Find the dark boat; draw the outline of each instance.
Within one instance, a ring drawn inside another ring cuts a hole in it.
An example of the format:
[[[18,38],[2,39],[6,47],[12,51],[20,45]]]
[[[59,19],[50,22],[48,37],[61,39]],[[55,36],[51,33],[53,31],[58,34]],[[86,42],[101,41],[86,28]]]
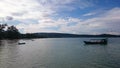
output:
[[[107,44],[107,39],[93,39],[89,41],[84,41],[85,44]]]
[[[25,42],[20,42],[17,44],[21,45],[25,44]]]

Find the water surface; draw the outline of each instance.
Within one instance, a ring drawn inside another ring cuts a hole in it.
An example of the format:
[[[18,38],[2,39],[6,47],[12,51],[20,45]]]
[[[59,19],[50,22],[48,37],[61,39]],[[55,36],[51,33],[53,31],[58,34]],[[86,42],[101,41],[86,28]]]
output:
[[[44,39],[34,39],[34,42],[33,40],[1,40],[0,43],[0,68],[119,68],[120,66],[120,38],[109,38],[108,45],[86,45],[82,42],[85,40],[90,39],[88,38],[46,38]],[[18,45],[18,42],[20,41],[24,41],[27,43],[24,45]]]

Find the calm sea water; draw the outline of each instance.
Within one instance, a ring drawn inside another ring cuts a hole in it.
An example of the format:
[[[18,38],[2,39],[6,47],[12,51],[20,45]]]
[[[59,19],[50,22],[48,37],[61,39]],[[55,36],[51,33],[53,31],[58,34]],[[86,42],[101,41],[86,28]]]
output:
[[[30,40],[2,40],[0,42],[0,68],[120,68],[120,38],[109,38],[108,43],[108,45],[84,45],[83,41],[88,39],[90,38],[48,38],[44,39],[34,39],[34,41]],[[27,43],[23,45],[18,45],[18,42],[20,41],[24,41]]]

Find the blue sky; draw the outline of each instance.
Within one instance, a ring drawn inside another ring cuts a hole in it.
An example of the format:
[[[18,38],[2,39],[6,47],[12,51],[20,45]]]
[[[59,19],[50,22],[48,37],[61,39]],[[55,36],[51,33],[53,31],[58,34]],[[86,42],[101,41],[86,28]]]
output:
[[[104,33],[115,34],[120,34],[120,0],[0,0],[0,19],[1,23],[7,23],[10,25],[14,25],[21,31],[19,32],[25,33],[44,32],[54,32],[65,33],[84,34],[100,34]],[[4,18],[5,22],[1,22]],[[14,18],[10,20],[8,18]]]

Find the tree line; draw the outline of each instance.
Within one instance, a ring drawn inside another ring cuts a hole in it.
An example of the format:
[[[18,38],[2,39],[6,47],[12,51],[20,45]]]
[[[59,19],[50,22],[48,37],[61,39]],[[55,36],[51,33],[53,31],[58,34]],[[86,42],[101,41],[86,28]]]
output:
[[[20,34],[21,35],[17,28],[13,25],[11,26],[6,25],[8,24],[0,24],[0,39],[16,39],[20,38]]]
[[[8,24],[0,24],[0,39],[15,39],[28,38],[44,38],[44,36],[38,36],[33,33],[31,33],[21,34],[17,28],[13,25],[11,26],[6,25]]]

